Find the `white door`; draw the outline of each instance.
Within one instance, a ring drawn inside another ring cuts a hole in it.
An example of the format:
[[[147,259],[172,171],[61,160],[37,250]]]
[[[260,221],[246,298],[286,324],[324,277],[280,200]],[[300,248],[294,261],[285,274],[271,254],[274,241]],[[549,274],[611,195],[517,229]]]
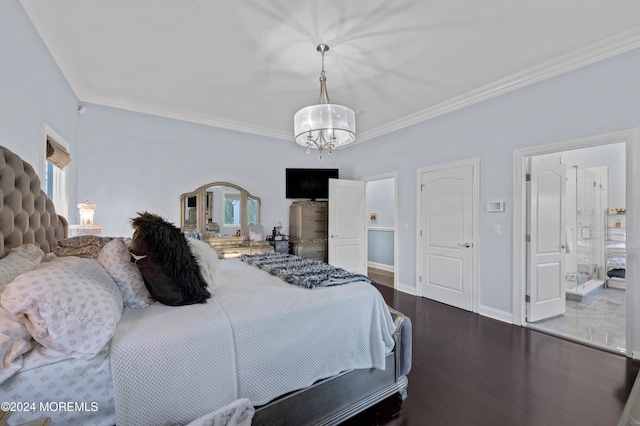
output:
[[[367,271],[366,264],[365,217],[365,182],[337,179],[329,179],[328,225],[329,232],[328,253],[328,263],[346,270],[366,275]]]
[[[420,180],[421,185],[419,223],[420,258],[419,269],[420,295],[443,303],[471,311],[473,310],[473,268],[475,252],[474,241],[474,175],[473,164],[422,172]]]
[[[558,155],[531,158],[529,164],[530,175],[529,190],[529,214],[528,233],[530,242],[527,246],[528,277],[527,284],[528,304],[527,321],[533,322],[554,316],[564,314],[566,305],[564,284],[566,243],[565,239],[566,231],[564,221],[566,185],[566,168]]]

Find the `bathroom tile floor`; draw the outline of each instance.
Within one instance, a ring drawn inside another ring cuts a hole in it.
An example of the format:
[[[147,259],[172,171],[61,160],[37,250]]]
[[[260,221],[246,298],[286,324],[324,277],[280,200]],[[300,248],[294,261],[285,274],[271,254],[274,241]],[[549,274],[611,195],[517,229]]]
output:
[[[584,343],[604,348],[615,352],[626,353],[626,319],[625,290],[599,287],[583,297],[583,301],[566,300],[566,314],[529,324],[527,326],[540,331],[545,331]]]

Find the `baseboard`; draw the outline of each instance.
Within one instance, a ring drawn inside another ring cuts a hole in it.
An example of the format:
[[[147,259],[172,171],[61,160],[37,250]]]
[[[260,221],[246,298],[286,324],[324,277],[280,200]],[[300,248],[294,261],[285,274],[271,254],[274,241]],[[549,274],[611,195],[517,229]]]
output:
[[[407,293],[414,296],[417,296],[416,288],[405,284],[397,283],[397,285],[395,289],[402,292]]]
[[[504,311],[489,307],[480,305],[478,314],[487,317],[503,322],[510,324],[513,324],[513,314],[510,312]],[[406,284],[398,283],[395,289],[402,292],[415,296],[418,296],[416,287],[407,285]]]
[[[395,268],[394,269],[394,265],[390,265],[378,263],[376,262],[368,261],[366,266],[370,267],[390,272],[394,272]]]
[[[478,313],[483,316],[491,318],[500,321],[510,324],[513,324],[513,314],[510,312],[500,310],[486,306],[480,305]]]

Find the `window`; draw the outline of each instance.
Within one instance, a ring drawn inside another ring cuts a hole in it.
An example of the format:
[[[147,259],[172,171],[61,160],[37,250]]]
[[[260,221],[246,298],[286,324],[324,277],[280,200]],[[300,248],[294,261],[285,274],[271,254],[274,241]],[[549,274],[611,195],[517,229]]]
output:
[[[240,226],[241,215],[240,214],[240,193],[224,193],[224,224],[234,226]]]
[[[254,224],[258,223],[258,211],[259,207],[258,200],[252,198],[248,198],[247,202],[248,218],[248,223]]]
[[[56,208],[57,213],[68,218],[68,203],[67,174],[64,169],[72,159],[65,145],[68,145],[60,137],[56,135],[45,125],[45,130],[46,138],[45,145],[46,158],[44,178],[44,191],[48,197],[52,200]]]

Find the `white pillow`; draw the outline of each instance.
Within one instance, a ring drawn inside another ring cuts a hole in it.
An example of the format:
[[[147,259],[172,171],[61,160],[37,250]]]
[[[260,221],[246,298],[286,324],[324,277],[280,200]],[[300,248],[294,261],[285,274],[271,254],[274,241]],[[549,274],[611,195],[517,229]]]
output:
[[[24,245],[11,249],[8,255],[0,260],[0,293],[3,291],[5,286],[21,274],[35,269],[43,260],[45,253],[38,247],[32,244],[24,244]]]
[[[123,311],[123,300],[117,285],[110,276],[95,259],[70,256],[57,258],[41,264],[37,269],[23,274],[7,285],[0,300],[3,307],[13,315],[21,316],[31,336],[42,345],[76,358],[89,358],[96,355],[112,337]]]
[[[0,384],[17,372],[22,368],[23,364],[22,355],[32,349],[32,341],[31,336],[22,322],[16,317],[7,312],[4,308],[0,307]]]
[[[124,306],[130,308],[135,308],[146,307],[154,301],[146,287],[141,273],[135,263],[131,262],[131,256],[126,245],[122,239],[116,238],[105,245],[98,254],[97,260],[111,276],[118,286],[124,301]]]
[[[201,273],[208,285],[210,292],[212,292],[219,269],[219,257],[216,250],[211,247],[208,243],[192,238],[186,238],[192,253],[200,267]]]

